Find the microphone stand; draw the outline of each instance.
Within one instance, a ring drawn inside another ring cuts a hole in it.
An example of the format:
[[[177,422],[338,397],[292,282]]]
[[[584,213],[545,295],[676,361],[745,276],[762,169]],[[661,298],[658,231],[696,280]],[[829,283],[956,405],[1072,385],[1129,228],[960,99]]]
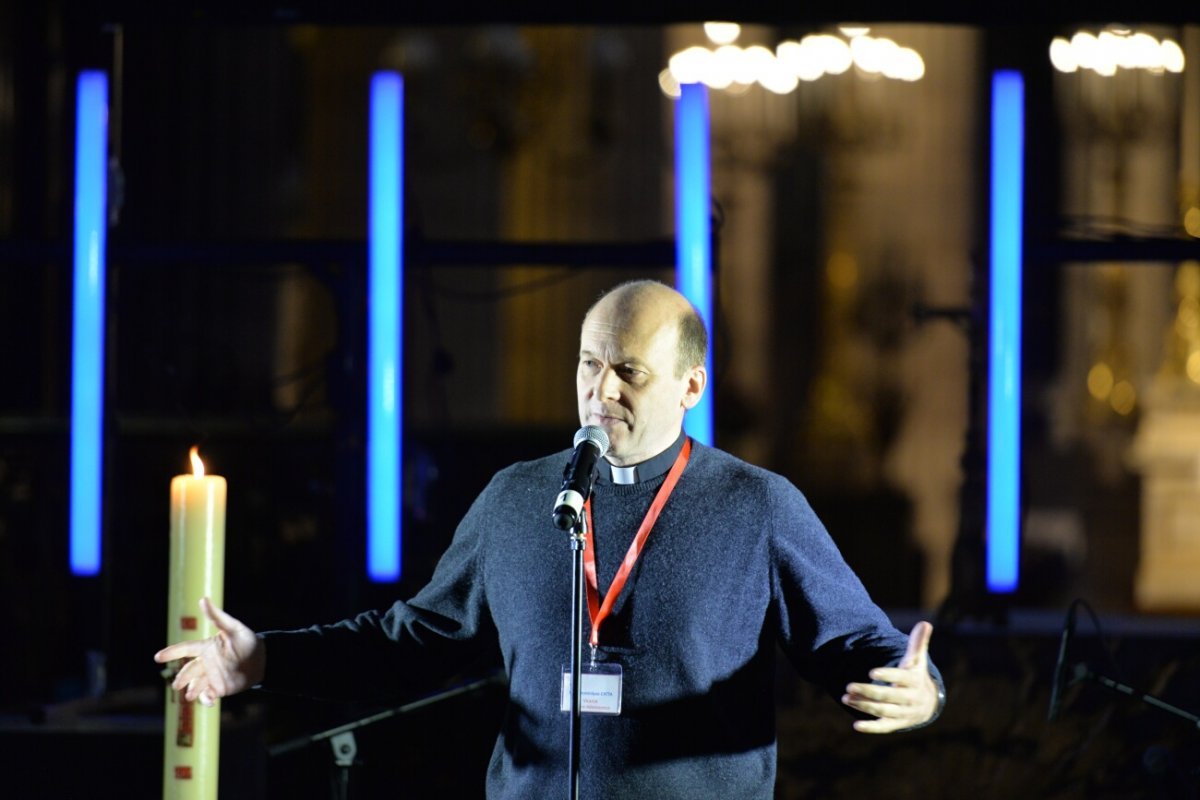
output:
[[[1089,605],[1081,598],[1076,598],[1069,606],[1061,638],[1056,666],[1051,689],[1050,703],[1047,720],[1053,722],[1058,716],[1062,702],[1062,696],[1066,689],[1084,680],[1090,680],[1113,692],[1135,698],[1149,705],[1191,722],[1194,727],[1200,730],[1200,716],[1182,709],[1153,696],[1135,689],[1112,678],[1095,672],[1086,661],[1077,661],[1069,670],[1071,677],[1066,681],[1069,645],[1074,632],[1076,611],[1079,606],[1084,607],[1091,616],[1098,634],[1100,630],[1099,621]]]
[[[571,529],[570,542],[572,553],[572,594],[571,607],[570,688],[571,694],[568,772],[570,800],[579,800],[579,788],[581,721],[581,676],[583,652],[584,569],[583,556],[586,546],[586,514],[581,512]]]
[[[1142,692],[1102,674],[1097,673],[1085,662],[1079,662],[1074,665],[1071,685],[1083,680],[1090,680],[1113,692],[1135,698],[1149,705],[1189,721],[1196,728],[1200,731],[1200,716],[1175,706],[1149,694]]]
[[[403,714],[493,685],[503,684],[506,680],[500,672],[492,676],[449,689],[400,706],[378,712],[349,723],[310,735],[306,735],[273,745],[268,750],[268,755],[273,757],[322,741],[329,740],[333,753],[336,772],[332,778],[331,789],[334,800],[349,800],[351,768],[357,764],[357,743],[354,734],[355,730],[395,716]]]
[[[587,521],[586,503],[597,476],[595,462],[608,451],[610,443],[606,432],[599,426],[586,426],[578,430],[574,438],[575,451],[564,472],[564,482],[555,503],[553,517],[556,528],[570,531],[569,539],[572,555],[572,575],[570,669],[570,722],[568,762],[569,798],[575,800],[579,797],[581,718],[581,680],[583,649],[583,627],[585,600],[584,567],[584,554],[586,547]]]

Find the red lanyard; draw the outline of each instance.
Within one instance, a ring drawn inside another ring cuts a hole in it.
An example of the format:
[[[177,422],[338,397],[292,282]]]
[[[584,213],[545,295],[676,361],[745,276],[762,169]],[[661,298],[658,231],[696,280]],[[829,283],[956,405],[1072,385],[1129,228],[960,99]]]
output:
[[[591,497],[585,502],[587,525],[584,561],[588,607],[592,625],[590,643],[593,648],[598,647],[600,626],[609,614],[644,546],[646,541],[666,502],[673,491],[690,457],[691,441],[688,437],[649,509],[634,539],[601,604],[599,598],[593,535],[594,528],[591,510]]]

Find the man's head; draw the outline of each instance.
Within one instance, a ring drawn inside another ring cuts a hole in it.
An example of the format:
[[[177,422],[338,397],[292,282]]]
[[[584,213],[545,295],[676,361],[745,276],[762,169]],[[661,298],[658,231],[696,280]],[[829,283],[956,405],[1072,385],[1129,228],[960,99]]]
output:
[[[702,320],[688,301],[675,290],[654,281],[636,281],[619,285],[602,296],[589,310],[582,325],[579,363],[577,370],[577,392],[581,425],[600,425],[610,437],[609,461],[620,466],[638,463],[666,449],[678,436],[685,411],[698,403],[708,382],[705,361],[707,338]]]

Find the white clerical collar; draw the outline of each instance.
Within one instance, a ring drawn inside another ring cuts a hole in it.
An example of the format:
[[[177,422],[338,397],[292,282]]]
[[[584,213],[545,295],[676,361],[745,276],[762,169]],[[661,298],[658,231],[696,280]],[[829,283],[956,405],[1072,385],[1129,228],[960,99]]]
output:
[[[638,482],[638,469],[637,465],[625,467],[618,466],[610,464],[610,476],[612,484],[625,485],[634,484]]]
[[[609,483],[619,485],[628,485],[652,480],[668,472],[681,450],[687,436],[681,431],[675,442],[661,453],[635,465],[627,466],[612,465],[605,459],[601,459],[598,471],[598,478],[601,483]]]

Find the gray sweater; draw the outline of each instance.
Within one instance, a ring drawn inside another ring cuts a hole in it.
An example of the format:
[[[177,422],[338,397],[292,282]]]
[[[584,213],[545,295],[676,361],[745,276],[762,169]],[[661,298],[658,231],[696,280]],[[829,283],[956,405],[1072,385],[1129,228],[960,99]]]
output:
[[[601,632],[601,658],[620,662],[624,675],[621,716],[585,715],[582,723],[581,792],[582,798],[772,798],[776,768],[773,676],[777,642],[800,674],[839,697],[848,682],[866,680],[869,668],[899,662],[908,640],[870,599],[804,498],[786,479],[699,444]],[[487,774],[487,794],[492,800],[555,797],[566,792],[568,716],[560,711],[562,672],[569,663],[571,552],[564,534],[552,526],[550,511],[569,451],[535,461],[518,463],[498,473],[468,511],[428,585],[410,600],[329,626],[262,634],[269,644],[266,689],[334,698],[391,700],[431,688],[481,648],[499,646],[509,681],[509,705]],[[602,598],[663,478],[629,485],[598,484],[593,496],[598,582]]]

